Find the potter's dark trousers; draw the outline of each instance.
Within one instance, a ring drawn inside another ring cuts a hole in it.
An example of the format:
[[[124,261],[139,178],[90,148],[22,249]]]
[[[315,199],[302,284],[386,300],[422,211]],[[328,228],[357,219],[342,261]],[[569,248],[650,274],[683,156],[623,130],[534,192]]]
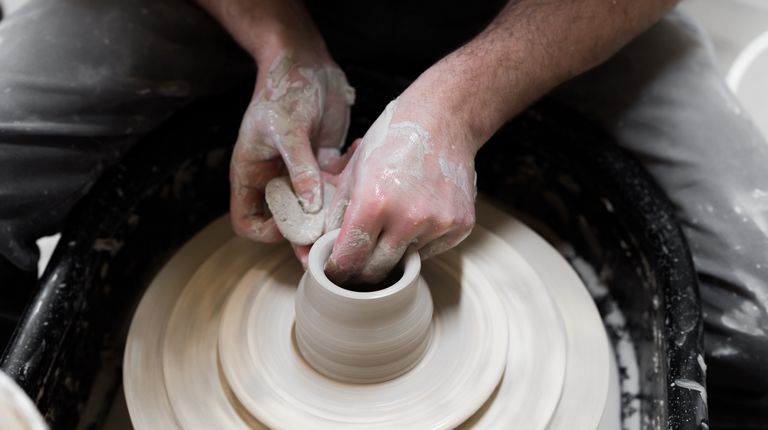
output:
[[[179,0],[9,0],[0,27],[0,270],[34,276],[37,257],[35,238],[58,231],[65,216],[105,170],[142,137],[170,115],[199,96],[220,92],[254,73],[252,62],[215,23],[192,3]],[[617,142],[638,158],[671,198],[693,252],[700,278],[704,313],[710,397],[722,405],[732,402],[733,417],[722,417],[720,428],[741,428],[761,410],[768,416],[768,144],[739,106],[716,69],[712,48],[699,28],[674,12],[634,41],[605,64],[560,88],[554,95],[605,127]],[[392,69],[403,63],[421,69],[478,31],[502,1],[472,9],[466,2],[442,2],[438,16],[403,11],[393,2],[350,2],[352,18],[320,1],[309,5],[340,64],[356,55],[372,55],[366,62]],[[388,61],[390,55],[407,61]]]

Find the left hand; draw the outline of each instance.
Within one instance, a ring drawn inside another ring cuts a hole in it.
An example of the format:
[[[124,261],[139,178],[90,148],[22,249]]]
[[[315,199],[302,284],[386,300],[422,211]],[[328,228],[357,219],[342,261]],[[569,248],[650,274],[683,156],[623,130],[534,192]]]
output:
[[[233,153],[230,172],[231,182],[231,218],[235,231],[240,235],[257,241],[272,242],[283,239],[274,221],[265,210],[264,189],[269,181],[287,171],[302,208],[306,213],[317,213],[322,207],[322,173],[339,160],[339,150],[343,144],[349,121],[350,107],[354,99],[354,90],[348,85],[345,75],[328,56],[306,51],[286,49],[259,71],[252,101],[244,115],[239,134]]]
[[[474,156],[479,145],[455,123],[450,124],[450,115],[426,114],[422,104],[415,103],[405,95],[390,103],[368,131],[337,180],[337,191],[326,218],[326,231],[342,227],[326,267],[326,272],[330,279],[339,284],[350,281],[374,283],[382,280],[400,260],[408,247],[412,246],[420,251],[422,258],[428,258],[454,247],[470,233],[475,223],[475,183]],[[442,117],[447,121],[435,120]]]

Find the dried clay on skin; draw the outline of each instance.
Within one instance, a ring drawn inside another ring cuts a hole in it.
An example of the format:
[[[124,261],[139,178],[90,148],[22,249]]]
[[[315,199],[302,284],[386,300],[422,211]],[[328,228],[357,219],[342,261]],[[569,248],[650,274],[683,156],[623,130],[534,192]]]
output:
[[[309,67],[301,65],[291,53],[287,53],[274,62],[268,73],[266,85],[257,95],[249,107],[245,117],[254,119],[243,121],[237,144],[255,160],[270,160],[283,156],[294,183],[303,182],[320,183],[319,170],[310,166],[300,166],[301,160],[292,160],[292,154],[301,153],[300,147],[309,144],[308,139],[314,139],[313,133],[323,124],[322,117],[327,114],[326,99],[332,89],[338,89],[346,107],[354,103],[354,89],[348,84],[342,71],[333,66]],[[312,187],[312,192],[299,195],[300,204],[305,211],[315,213],[322,207],[321,187]],[[349,112],[342,112],[336,109],[341,116],[334,126],[344,130],[331,135],[339,137],[332,143],[336,149],[343,145],[349,120]],[[248,174],[246,162],[243,166],[233,165],[234,174],[241,176]],[[327,146],[329,142],[320,142]]]
[[[476,178],[472,160],[466,160],[466,151],[458,150],[451,140],[437,139],[424,127],[415,121],[398,120],[399,98],[389,103],[364,136],[359,149],[350,163],[356,167],[358,177],[373,187],[372,193],[379,199],[393,199],[390,203],[399,208],[396,212],[411,211],[414,219],[429,219],[436,207],[441,213],[453,213],[444,218],[462,220],[473,215],[472,205],[476,196]],[[356,239],[354,249],[346,239],[349,252],[357,252],[361,249],[374,249],[356,278],[368,282],[378,282],[401,257],[408,243],[378,243],[370,242],[362,244]],[[423,247],[422,258],[435,255],[453,247],[467,235],[458,234],[459,225],[449,221],[437,239]],[[333,258],[336,264],[343,263],[348,252],[344,249],[337,249]],[[336,227],[341,223],[336,222],[340,211],[333,209],[334,221],[326,224]],[[339,202],[336,207],[346,206],[349,202]],[[418,243],[418,237],[411,242]],[[430,220],[436,224],[438,220]],[[385,220],[384,225],[390,224]]]

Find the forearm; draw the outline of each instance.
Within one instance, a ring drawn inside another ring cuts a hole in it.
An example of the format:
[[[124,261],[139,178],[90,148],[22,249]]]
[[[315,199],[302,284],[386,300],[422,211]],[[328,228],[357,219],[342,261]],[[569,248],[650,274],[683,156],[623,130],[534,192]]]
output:
[[[287,49],[294,51],[300,50],[304,56],[315,56],[324,60],[329,58],[324,42],[306,10],[301,0],[195,0],[199,5],[209,12],[258,63],[268,64],[276,57]]]
[[[638,34],[647,28],[675,4],[677,0],[595,0],[559,1],[522,0],[510,2],[490,25],[480,35],[427,70],[408,90],[404,102],[421,104],[422,109],[442,118],[430,118],[438,124],[448,118],[455,123],[462,124],[469,141],[482,145],[499,128],[513,116],[554,87],[604,61]]]

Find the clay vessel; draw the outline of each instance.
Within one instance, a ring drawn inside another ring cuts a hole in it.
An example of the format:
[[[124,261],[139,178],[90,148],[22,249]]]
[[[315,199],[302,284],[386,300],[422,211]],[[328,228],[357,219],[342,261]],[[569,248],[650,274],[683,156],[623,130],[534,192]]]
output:
[[[324,235],[314,244],[309,254],[307,271],[300,282],[295,304],[296,309],[295,333],[296,343],[305,360],[316,370],[326,376],[343,382],[358,383],[374,383],[392,379],[406,372],[417,364],[423,355],[430,341],[433,304],[428,286],[420,276],[421,262],[418,252],[409,250],[401,262],[403,274],[396,282],[376,291],[362,292],[345,289],[329,280],[323,270],[339,231],[335,230]]]

